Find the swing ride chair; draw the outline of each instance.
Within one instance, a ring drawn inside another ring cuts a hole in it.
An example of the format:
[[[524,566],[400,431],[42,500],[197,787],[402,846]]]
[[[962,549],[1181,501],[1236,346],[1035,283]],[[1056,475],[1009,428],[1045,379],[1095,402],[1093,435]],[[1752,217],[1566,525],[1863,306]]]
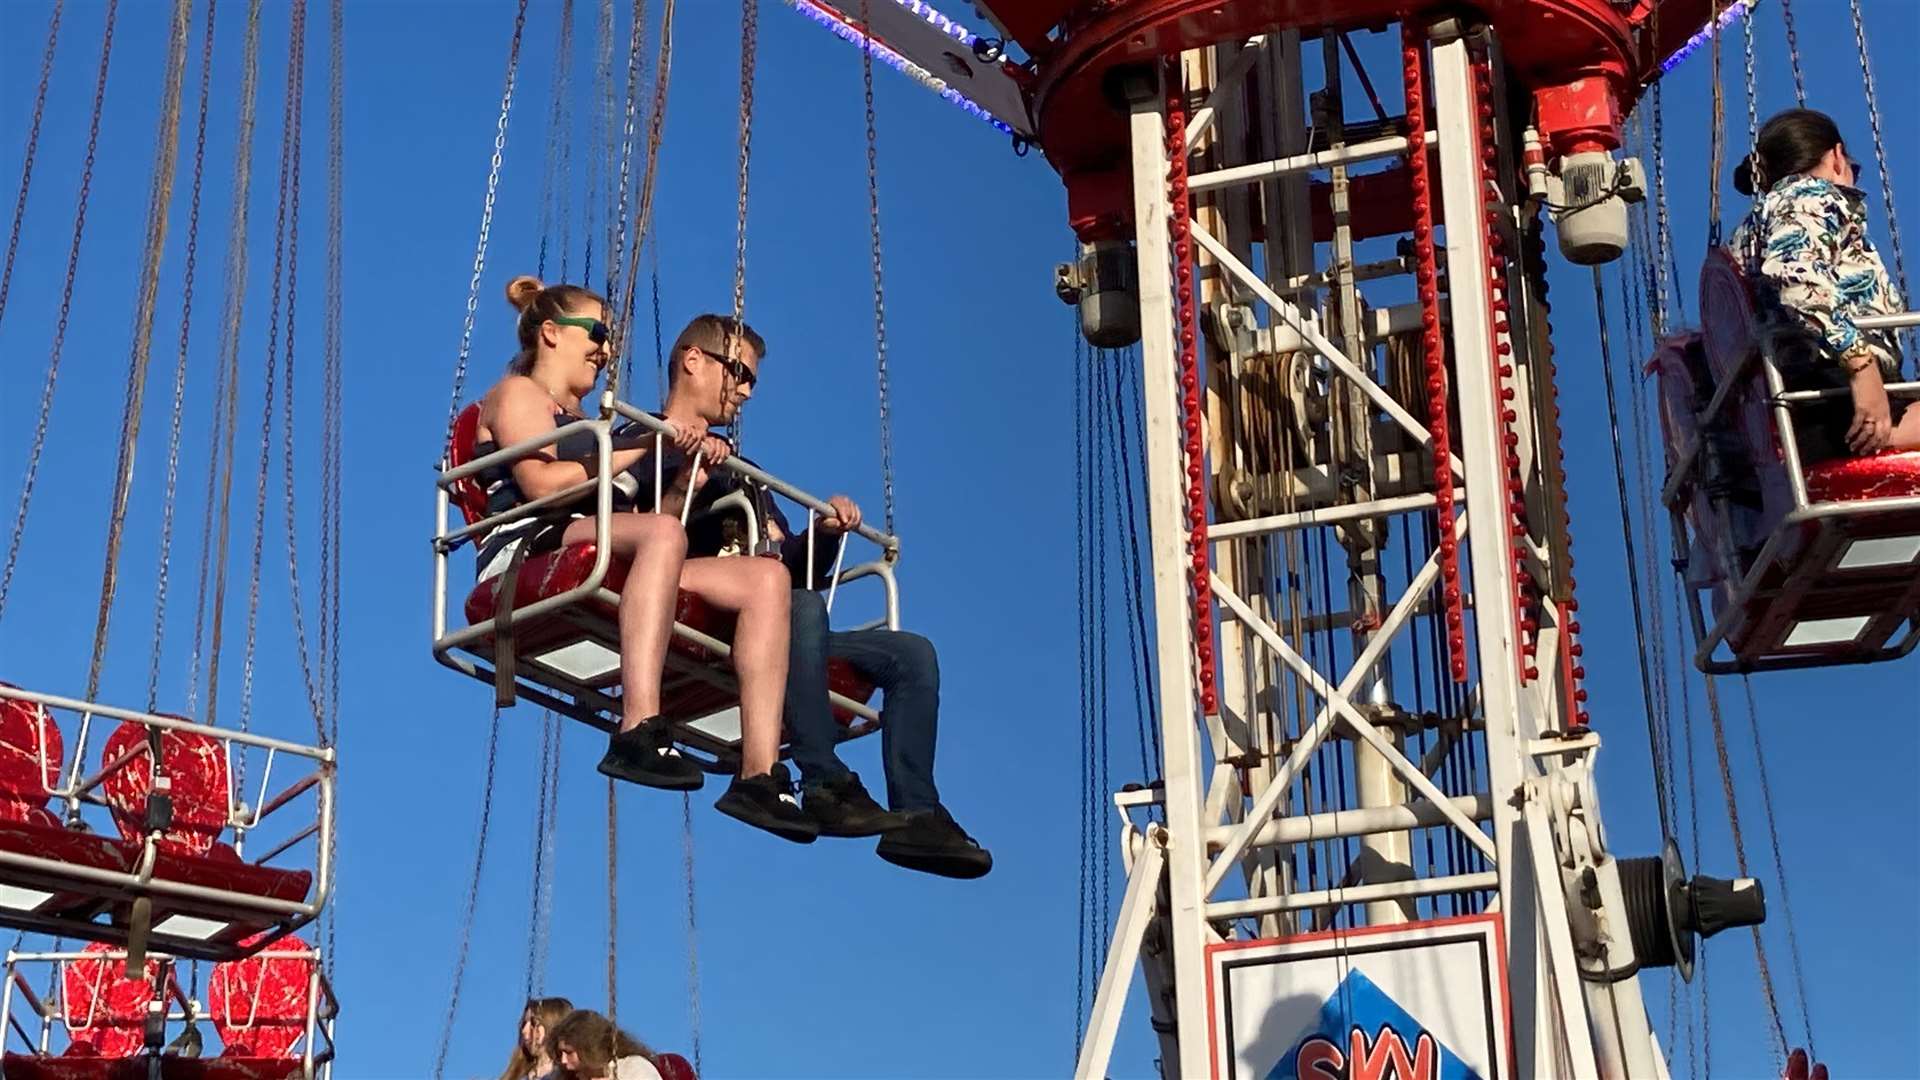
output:
[[[218,961],[247,956],[317,918],[330,895],[335,751],[161,715],[111,707],[0,685],[0,926],[118,945],[139,953],[149,945],[172,955]],[[87,773],[87,759],[101,721],[117,721]],[[288,810],[311,792],[313,815],[304,821]],[[283,854],[311,850],[313,855],[296,867],[274,862]],[[249,765],[258,771],[251,805],[242,797]],[[285,778],[287,758],[299,775],[275,791],[273,784]],[[259,858],[248,857],[248,843],[271,846]],[[70,715],[71,744],[62,739],[62,714]],[[160,767],[153,767],[153,747],[160,747]]]
[[[1846,388],[1788,391],[1769,337],[1759,327],[1749,285],[1736,255],[1723,249],[1712,253],[1702,273],[1700,349],[1715,389],[1703,408],[1684,397],[1691,394],[1679,349],[1664,352],[1667,392],[1684,398],[1668,409],[1670,453],[1677,452],[1663,495],[1675,528],[1676,559],[1692,594],[1688,612],[1697,645],[1694,662],[1705,672],[1720,674],[1880,661],[1902,658],[1920,644],[1920,451],[1804,463],[1792,411],[1850,393]],[[1730,428],[1752,463],[1761,494],[1760,529],[1747,535],[1766,538],[1749,557],[1736,550],[1736,533],[1728,501],[1716,495],[1718,473],[1707,445]],[[1859,319],[1862,329],[1894,329],[1920,325],[1920,312]],[[1920,400],[1920,381],[1887,385],[1889,397]]]
[[[501,688],[503,705],[515,695],[611,733],[617,727],[619,682],[618,594],[628,567],[608,548],[614,477],[608,465],[616,416],[654,433],[655,492],[660,490],[661,455],[672,429],[660,419],[608,396],[602,419],[581,419],[475,459],[479,405],[470,406],[457,417],[445,468],[439,473],[434,582],[434,656],[444,665]],[[729,664],[731,620],[683,591],[678,601],[662,690],[663,708],[678,742],[707,756],[700,765],[716,772],[730,768],[739,746],[738,685]],[[519,567],[511,603],[501,604],[505,573],[479,581],[465,600],[466,627],[448,630],[448,559],[454,551],[495,529],[592,494],[596,539],[525,559]],[[899,628],[898,539],[863,524],[856,534],[879,548],[878,558],[846,567],[849,533],[815,545],[815,522],[831,509],[826,502],[734,457],[720,464],[756,488],[788,498],[807,510],[808,574],[832,557],[829,611],[841,586],[864,579],[878,579],[884,590],[884,615],[856,628]],[[489,516],[476,475],[513,462],[584,431],[596,439],[597,474],[572,487]],[[875,688],[848,665],[836,659],[829,664],[830,696],[843,741],[873,732],[879,725],[879,712],[869,704]],[[744,522],[749,550],[758,550],[763,527],[748,496],[736,490],[704,513],[738,513]],[[457,504],[466,524],[449,527],[449,503]]]
[[[339,1008],[317,950],[291,938],[247,958],[219,963],[208,974],[206,1001],[198,1000],[199,980],[183,991],[176,957],[150,952],[139,975],[129,976],[127,951],[96,944],[83,951],[9,952],[5,985],[0,991],[0,1015],[6,1018],[4,1074],[9,1080],[82,1080],[147,1077],[155,1064],[161,1076],[213,1080],[328,1080],[335,1055],[333,1027]],[[212,1028],[218,1043],[194,1057],[158,1053],[181,1036],[196,1037],[203,1020]],[[47,988],[44,995],[33,988],[36,981]]]

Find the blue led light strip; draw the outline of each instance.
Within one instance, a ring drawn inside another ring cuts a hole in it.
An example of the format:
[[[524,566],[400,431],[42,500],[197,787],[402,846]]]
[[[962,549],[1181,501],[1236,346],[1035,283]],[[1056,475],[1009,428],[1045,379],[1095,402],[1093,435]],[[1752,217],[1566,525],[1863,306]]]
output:
[[[1014,135],[1013,129],[1006,123],[926,69],[903,56],[877,39],[870,39],[842,16],[809,0],[783,0],[788,6],[806,16],[855,47],[868,48],[874,57],[911,78],[969,114],[984,121],[1005,134]],[[958,43],[970,49],[977,38],[963,26],[950,20],[919,0],[873,0],[896,3],[931,24]]]
[[[1724,10],[1717,19],[1707,23],[1660,65],[1661,74],[1666,74],[1699,48],[1740,18],[1749,14],[1755,0],[1738,0]]]

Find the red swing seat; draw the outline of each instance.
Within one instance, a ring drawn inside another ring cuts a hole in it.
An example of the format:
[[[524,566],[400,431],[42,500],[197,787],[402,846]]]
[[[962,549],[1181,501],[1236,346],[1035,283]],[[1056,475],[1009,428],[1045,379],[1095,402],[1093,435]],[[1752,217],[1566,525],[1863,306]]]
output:
[[[57,1056],[8,1052],[4,1057],[4,1075],[11,1080],[144,1080],[147,1074],[144,1046],[145,1023],[163,967],[161,960],[148,958],[142,978],[128,978],[125,973],[125,951],[98,941],[87,946],[82,957],[61,963],[59,1023],[68,1038],[67,1046]],[[163,1008],[180,992],[170,971],[161,990]]]
[[[531,684],[537,701],[608,730],[619,684],[617,599],[629,566],[627,559],[614,556],[597,591],[563,607],[512,619],[517,678]],[[725,654],[708,643],[728,644],[733,632],[733,616],[682,590],[678,598],[662,693],[663,713],[675,726],[679,741],[726,759],[737,750],[737,732],[707,722],[738,704],[738,688]],[[519,565],[512,602],[515,612],[578,588],[590,579],[598,551],[591,541],[526,556]],[[448,468],[459,468],[475,459],[481,408],[476,402],[457,415],[447,453]],[[864,706],[871,701],[876,687],[849,663],[829,660],[829,691]],[[497,613],[499,581],[491,576],[476,583],[462,607],[470,627],[490,624]],[[450,497],[469,526],[488,517],[485,490],[470,476],[450,485]],[[835,711],[844,739],[874,731],[877,723],[836,702]],[[491,629],[456,646],[490,662],[494,654],[494,634]],[[545,687],[572,697],[571,703],[540,692]]]
[[[1920,451],[1827,459],[1804,464],[1805,503],[1796,503],[1753,292],[1734,252],[1717,248],[1703,266],[1700,289],[1701,332],[1663,341],[1650,367],[1660,379],[1662,425],[1672,469],[1686,448],[1706,439],[1738,460],[1722,464],[1722,476],[1708,483],[1696,454],[1674,498],[1683,508],[1682,542],[1689,586],[1711,597],[1695,662],[1706,671],[1724,673],[1897,659],[1920,644],[1920,504]],[[1700,417],[1723,385],[1725,402],[1703,431]],[[1723,642],[1731,658],[1716,657]]]

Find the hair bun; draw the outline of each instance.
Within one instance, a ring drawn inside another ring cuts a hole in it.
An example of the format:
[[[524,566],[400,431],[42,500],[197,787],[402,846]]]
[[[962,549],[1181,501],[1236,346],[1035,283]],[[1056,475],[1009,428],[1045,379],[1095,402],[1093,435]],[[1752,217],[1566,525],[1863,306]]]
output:
[[[545,288],[544,284],[536,277],[529,275],[520,275],[508,282],[505,289],[507,301],[517,310],[526,311]]]
[[[1764,186],[1764,177],[1757,175],[1755,155],[1749,153],[1736,167],[1733,177],[1733,185],[1740,194],[1752,196],[1756,191],[1756,187]]]

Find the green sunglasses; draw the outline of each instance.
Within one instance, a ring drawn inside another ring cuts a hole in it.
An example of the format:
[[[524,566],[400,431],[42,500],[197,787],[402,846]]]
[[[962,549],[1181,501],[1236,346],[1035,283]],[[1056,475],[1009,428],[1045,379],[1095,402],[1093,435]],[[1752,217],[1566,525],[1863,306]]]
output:
[[[586,330],[591,341],[596,345],[605,344],[610,336],[610,328],[601,320],[583,316],[556,316],[548,321],[561,325],[579,327]]]

